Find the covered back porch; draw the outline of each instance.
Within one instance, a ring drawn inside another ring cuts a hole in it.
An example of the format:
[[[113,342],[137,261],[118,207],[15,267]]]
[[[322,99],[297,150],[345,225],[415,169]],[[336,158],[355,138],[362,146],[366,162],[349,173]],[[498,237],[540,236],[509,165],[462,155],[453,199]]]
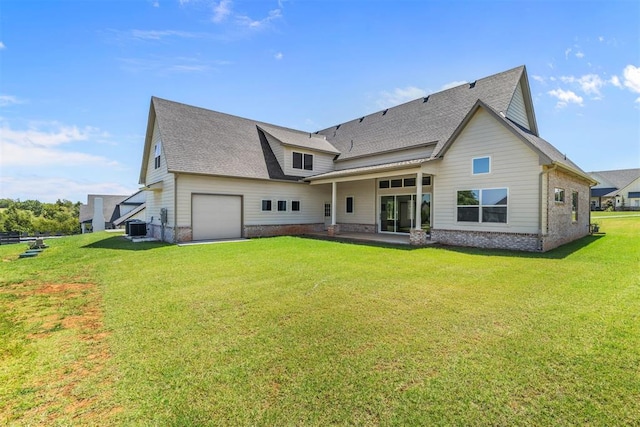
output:
[[[437,165],[430,159],[418,159],[381,165],[339,170],[308,178],[311,185],[326,186],[331,198],[324,203],[325,228],[327,236],[351,237],[355,240],[373,240],[401,244],[424,245],[430,242],[430,231],[433,225],[432,205],[433,189],[433,181]]]

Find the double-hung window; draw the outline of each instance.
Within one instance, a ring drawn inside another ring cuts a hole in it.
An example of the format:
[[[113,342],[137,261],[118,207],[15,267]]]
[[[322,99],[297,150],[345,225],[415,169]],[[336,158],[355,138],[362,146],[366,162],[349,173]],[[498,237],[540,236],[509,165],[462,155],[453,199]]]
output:
[[[313,170],[313,155],[304,153],[297,152],[293,152],[293,163],[292,167],[295,169]]]
[[[457,222],[463,222],[494,223],[507,223],[508,188],[498,188],[496,189],[462,190],[457,192]]]
[[[154,150],[154,168],[156,169],[160,168],[161,160],[161,143],[159,142],[155,145]]]

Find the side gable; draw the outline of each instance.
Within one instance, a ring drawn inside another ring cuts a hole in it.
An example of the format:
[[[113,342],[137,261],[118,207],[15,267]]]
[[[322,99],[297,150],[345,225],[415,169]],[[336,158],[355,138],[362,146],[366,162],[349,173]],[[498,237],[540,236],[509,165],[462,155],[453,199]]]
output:
[[[534,135],[538,135],[538,130],[527,76],[526,69],[524,69],[508,107],[505,113],[506,117],[512,120],[519,125],[533,133]]]
[[[154,131],[156,127],[156,115],[154,106],[153,97],[150,102],[149,112],[148,117],[147,124],[147,128],[145,136],[145,143],[144,147],[141,167],[139,180],[139,184],[146,185],[146,180],[147,172],[149,161],[149,156],[151,148]]]
[[[465,117],[439,152],[437,157],[440,158],[444,157],[446,153],[477,112],[481,109],[485,111],[539,156],[540,164],[555,165],[563,169],[567,172],[577,176],[593,185],[597,182],[544,139],[540,138],[494,110],[479,99],[469,111]]]

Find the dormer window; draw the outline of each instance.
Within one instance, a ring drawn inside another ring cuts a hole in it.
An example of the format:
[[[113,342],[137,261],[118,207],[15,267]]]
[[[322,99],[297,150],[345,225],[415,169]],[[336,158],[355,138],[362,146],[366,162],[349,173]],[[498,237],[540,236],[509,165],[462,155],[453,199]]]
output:
[[[297,152],[293,152],[293,168],[296,169],[313,170],[313,155],[309,154],[305,154]]]
[[[156,169],[160,168],[161,150],[161,145],[159,141],[155,146],[154,149],[154,165],[155,169]]]

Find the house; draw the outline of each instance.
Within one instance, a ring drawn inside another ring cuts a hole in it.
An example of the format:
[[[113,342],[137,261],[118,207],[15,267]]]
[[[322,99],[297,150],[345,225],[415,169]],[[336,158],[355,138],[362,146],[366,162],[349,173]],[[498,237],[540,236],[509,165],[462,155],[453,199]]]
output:
[[[590,172],[590,176],[599,183],[591,188],[591,208],[594,210],[599,210],[611,207],[618,209],[640,210],[640,168],[630,169]]]
[[[542,252],[589,234],[589,190],[596,182],[539,135],[525,66],[519,67],[311,133],[287,128],[153,97],[151,101],[139,181],[147,192],[147,220],[150,234],[170,242],[326,232],[331,235],[348,232],[409,234],[412,244],[424,244],[429,238],[443,244]]]
[[[113,229],[120,228],[124,226],[125,221],[136,219],[146,221],[145,211],[146,205],[146,192],[142,191],[138,191],[132,195],[100,195],[90,194],[87,198],[87,204],[80,205],[80,221],[83,234],[95,230]]]

